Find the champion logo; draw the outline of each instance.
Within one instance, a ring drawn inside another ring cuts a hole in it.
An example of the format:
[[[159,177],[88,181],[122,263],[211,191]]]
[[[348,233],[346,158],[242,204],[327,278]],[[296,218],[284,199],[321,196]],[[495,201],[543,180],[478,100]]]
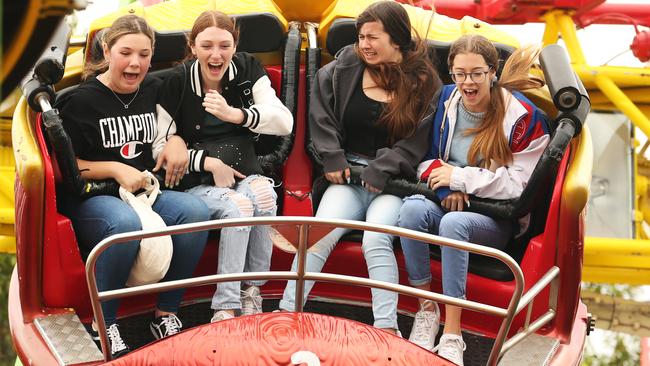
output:
[[[120,153],[124,159],[132,159],[138,157],[142,152],[142,148],[139,146],[143,144],[141,141],[132,141],[123,145],[120,149]]]

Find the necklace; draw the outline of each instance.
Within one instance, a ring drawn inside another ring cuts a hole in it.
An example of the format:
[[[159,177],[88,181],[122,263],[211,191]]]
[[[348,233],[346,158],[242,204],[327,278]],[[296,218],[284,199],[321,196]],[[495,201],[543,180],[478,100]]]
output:
[[[113,94],[119,101],[123,106],[126,109],[130,108],[129,107],[133,102],[137,96],[139,91],[139,85],[134,95],[131,100],[127,103],[125,103],[110,87],[109,89]]]

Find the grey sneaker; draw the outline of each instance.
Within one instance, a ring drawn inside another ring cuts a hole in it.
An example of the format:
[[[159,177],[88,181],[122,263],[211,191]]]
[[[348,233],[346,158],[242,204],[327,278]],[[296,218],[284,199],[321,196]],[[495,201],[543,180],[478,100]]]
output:
[[[182,329],[182,324],[179,318],[174,314],[170,314],[156,318],[153,322],[150,323],[150,329],[152,333],[156,339],[160,339],[166,337],[179,333]]]
[[[426,303],[433,303],[434,307],[434,311],[429,311],[423,310],[424,304],[416,314],[411,332],[410,334],[409,341],[427,350],[432,351],[434,347],[437,334],[439,329],[440,321],[440,311],[437,303],[428,300]]]
[[[256,286],[251,286],[245,290],[241,291],[241,300],[242,308],[241,315],[252,315],[262,313],[262,298],[260,294],[260,289]]]
[[[235,317],[235,316],[228,312],[224,310],[217,310],[219,311],[215,311],[213,316],[210,321],[212,323],[218,322],[223,320],[232,319]]]
[[[434,351],[438,350],[437,351],[438,355],[460,366],[464,366],[463,359],[463,353],[466,348],[466,344],[463,340],[462,336],[454,334],[443,334],[440,339],[439,345],[435,347]]]

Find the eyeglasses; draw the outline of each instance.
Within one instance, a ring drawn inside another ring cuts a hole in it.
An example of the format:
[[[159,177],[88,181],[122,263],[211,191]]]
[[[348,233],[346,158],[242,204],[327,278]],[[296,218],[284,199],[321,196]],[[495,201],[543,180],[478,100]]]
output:
[[[486,71],[473,71],[469,73],[461,72],[451,72],[449,73],[452,79],[455,83],[461,83],[466,81],[468,75],[473,82],[477,83],[481,83],[485,81],[486,75],[490,72],[491,68]]]

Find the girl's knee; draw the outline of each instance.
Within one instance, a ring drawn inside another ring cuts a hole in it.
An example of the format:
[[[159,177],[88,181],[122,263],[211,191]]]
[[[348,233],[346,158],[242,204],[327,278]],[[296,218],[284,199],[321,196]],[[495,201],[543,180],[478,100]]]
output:
[[[257,211],[262,214],[275,214],[277,207],[277,195],[270,180],[264,177],[260,177],[253,180],[250,184],[251,191],[253,196]]]
[[[440,222],[439,233],[442,236],[453,239],[468,241],[470,236],[470,224],[465,214],[464,216],[462,212],[453,211],[455,212],[450,212],[443,216]]]
[[[411,196],[404,199],[404,202],[400,209],[399,214],[399,221],[398,223],[400,227],[409,228],[419,227],[419,222],[424,219],[426,211],[427,205],[424,196],[418,195],[414,196]]]
[[[210,218],[210,211],[208,207],[204,201],[199,198],[189,194],[187,194],[183,209],[188,222],[197,222],[208,221]]]
[[[134,231],[138,231],[142,229],[140,218],[134,210],[129,208],[128,210],[124,210],[116,214],[114,213],[109,219],[111,228],[110,233],[113,234],[129,232]]]
[[[393,253],[393,236],[384,234],[371,232],[368,231],[364,233],[362,241],[362,251],[366,254],[374,251],[381,252],[388,252]]]
[[[240,218],[253,217],[254,209],[252,201],[249,198],[242,194],[234,191],[230,191],[222,197],[227,201],[228,205],[224,213],[225,218]]]

